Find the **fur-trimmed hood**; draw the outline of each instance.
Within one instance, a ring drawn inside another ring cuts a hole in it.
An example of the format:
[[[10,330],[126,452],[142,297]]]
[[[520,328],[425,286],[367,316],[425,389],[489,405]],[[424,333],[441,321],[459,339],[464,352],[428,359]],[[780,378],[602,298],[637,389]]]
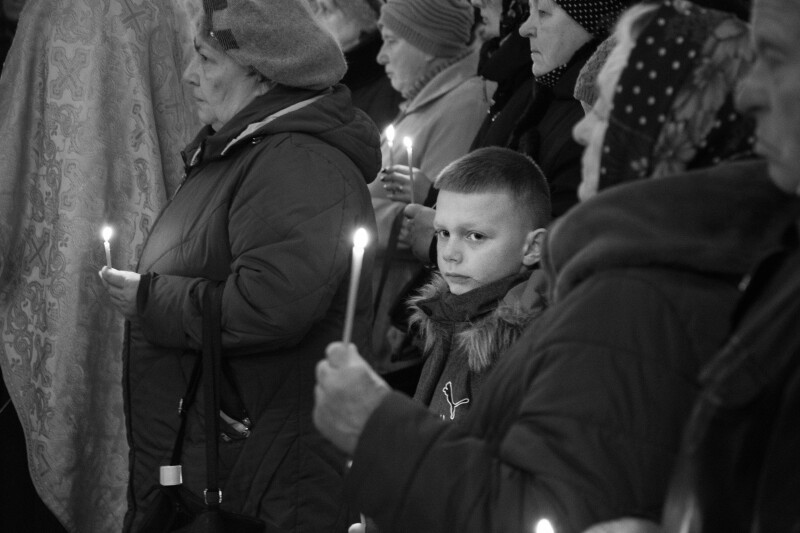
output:
[[[458,296],[451,293],[444,278],[438,273],[408,301],[411,312],[410,325],[418,328],[424,340],[424,353],[427,358],[435,349],[442,349],[449,344],[451,352],[466,354],[470,370],[479,373],[490,367],[497,357],[518,339],[524,328],[546,308],[544,277],[540,269],[501,280]]]

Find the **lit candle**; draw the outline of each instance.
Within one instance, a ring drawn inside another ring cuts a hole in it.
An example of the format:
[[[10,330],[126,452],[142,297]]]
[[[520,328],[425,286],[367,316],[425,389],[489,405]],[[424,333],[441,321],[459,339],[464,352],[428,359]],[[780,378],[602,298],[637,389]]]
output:
[[[350,342],[354,318],[355,309],[361,270],[365,248],[368,240],[368,234],[364,228],[358,228],[355,233],[353,239],[352,261],[350,282],[346,310],[343,338],[343,343],[347,344]]]
[[[414,175],[412,159],[412,145],[413,143],[411,137],[404,137],[403,142],[405,146],[407,151],[410,181],[410,186],[411,204],[415,203],[414,184]]]
[[[540,519],[537,523],[535,527],[535,533],[556,533],[552,525],[549,520],[545,519]]]
[[[109,241],[113,234],[112,228],[108,226],[104,226],[102,230],[102,237],[104,241],[105,254],[106,258],[106,263],[108,268],[112,268],[111,261],[110,245]]]
[[[389,150],[388,149],[389,163],[389,168],[394,167],[393,152],[393,144],[395,136],[395,131],[394,126],[390,124],[385,130],[385,134]]]

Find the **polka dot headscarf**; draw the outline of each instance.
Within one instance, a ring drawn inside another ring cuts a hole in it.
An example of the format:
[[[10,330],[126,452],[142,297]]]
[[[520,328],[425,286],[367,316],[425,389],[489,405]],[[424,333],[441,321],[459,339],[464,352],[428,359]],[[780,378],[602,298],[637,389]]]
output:
[[[622,12],[631,5],[631,0],[554,0],[573,19],[588,32],[597,37],[603,37],[608,34]]]
[[[631,180],[664,175],[713,165],[722,161],[752,155],[753,121],[735,111],[733,93],[737,83],[745,74],[753,60],[746,24],[730,15],[701,8],[682,0],[665,0],[655,12],[637,40],[615,90],[600,162],[600,188]]]

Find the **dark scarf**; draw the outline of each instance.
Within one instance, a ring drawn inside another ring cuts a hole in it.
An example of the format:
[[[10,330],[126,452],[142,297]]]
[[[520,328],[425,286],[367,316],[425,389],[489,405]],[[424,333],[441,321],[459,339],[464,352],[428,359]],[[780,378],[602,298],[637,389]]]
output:
[[[450,292],[444,279],[438,274],[427,284],[408,303],[411,313],[410,324],[423,335],[425,356],[430,356],[434,353],[456,351],[465,357],[471,370],[479,373],[491,366],[495,359],[516,340],[527,325],[546,305],[546,299],[542,293],[543,287],[534,287],[537,295],[530,301],[512,299],[509,303],[503,300],[515,286],[534,279],[530,270],[520,274],[515,274],[460,295],[455,295]],[[536,278],[543,281],[543,275]]]

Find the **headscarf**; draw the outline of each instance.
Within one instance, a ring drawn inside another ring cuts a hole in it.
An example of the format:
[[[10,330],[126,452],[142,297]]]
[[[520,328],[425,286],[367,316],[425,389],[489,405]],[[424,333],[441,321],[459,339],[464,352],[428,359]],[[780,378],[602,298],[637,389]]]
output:
[[[638,38],[617,84],[600,162],[599,188],[603,188],[622,182],[710,166],[723,161],[747,157],[752,153],[753,121],[735,110],[733,95],[737,82],[747,71],[753,60],[747,25],[732,15],[702,8],[683,0],[665,0],[652,15],[651,19]]]
[[[620,15],[630,4],[632,0],[552,0],[557,4],[574,20],[589,33],[596,37],[604,37],[608,34]]]
[[[196,127],[195,113],[185,98],[180,78],[184,54],[190,51],[189,25],[173,2],[161,0],[37,0],[27,2],[0,79],[0,247],[0,367],[26,438],[31,479],[43,501],[70,532],[101,533],[121,530],[127,500],[128,456],[122,389],[122,345],[124,318],[114,310],[97,274],[105,262],[101,228],[107,223],[116,230],[110,244],[113,267],[131,270],[154,221],[182,177],[180,151]]]

